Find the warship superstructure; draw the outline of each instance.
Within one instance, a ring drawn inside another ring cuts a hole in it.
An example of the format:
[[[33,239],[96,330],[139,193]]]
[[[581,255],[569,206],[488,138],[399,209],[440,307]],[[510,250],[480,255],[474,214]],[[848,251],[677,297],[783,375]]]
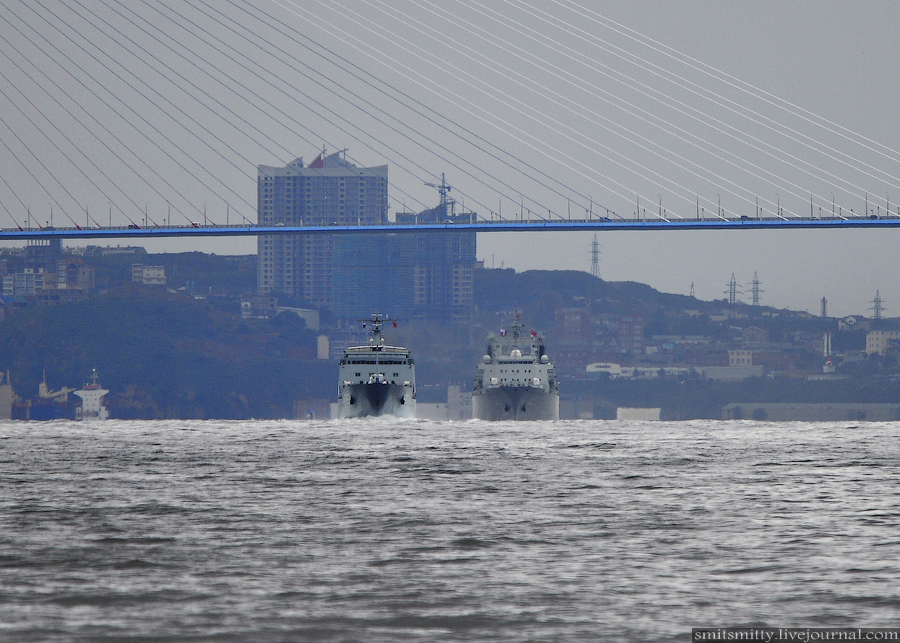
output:
[[[384,322],[392,321],[385,316],[374,314],[367,320],[359,320],[371,329],[368,345],[348,347],[340,360],[338,395],[338,418],[350,418],[370,416],[394,416],[404,418],[415,418],[416,404],[415,365],[408,348],[386,345],[383,334]]]
[[[517,311],[511,329],[489,334],[486,352],[477,369],[472,398],[474,418],[484,420],[559,420],[559,384],[554,366],[550,362],[545,350],[546,339],[544,333],[530,330],[528,338],[523,339],[523,328]]]

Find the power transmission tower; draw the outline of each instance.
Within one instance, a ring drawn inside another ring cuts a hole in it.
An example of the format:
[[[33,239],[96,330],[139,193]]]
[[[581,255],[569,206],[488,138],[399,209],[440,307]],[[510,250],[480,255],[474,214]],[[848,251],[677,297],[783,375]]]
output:
[[[728,284],[728,288],[725,292],[728,296],[728,303],[731,308],[731,313],[733,317],[736,317],[737,312],[736,307],[738,300],[738,294],[742,294],[739,286],[736,281],[734,273],[732,273],[731,279]]]
[[[595,232],[593,239],[591,253],[592,261],[590,274],[598,279],[600,278],[599,257],[600,254],[598,237]]]
[[[751,291],[752,295],[752,306],[756,307],[760,307],[760,293],[765,292],[760,288],[761,284],[759,280],[756,272],[754,272]]]
[[[728,289],[724,292],[728,297],[728,301],[729,305],[734,306],[738,303],[738,294],[742,294],[739,285],[736,281],[734,273],[733,272],[731,278],[727,285]]]
[[[880,321],[882,318],[882,314],[886,309],[883,304],[883,300],[881,298],[878,290],[876,290],[875,298],[873,301],[873,306],[868,309],[873,311],[873,319]]]

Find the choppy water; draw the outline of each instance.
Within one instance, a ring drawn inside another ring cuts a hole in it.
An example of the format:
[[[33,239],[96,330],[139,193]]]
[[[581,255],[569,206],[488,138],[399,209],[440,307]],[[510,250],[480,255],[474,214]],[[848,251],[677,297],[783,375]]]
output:
[[[547,423],[445,423],[414,421],[277,422],[111,422],[101,423],[0,423],[0,641],[685,641],[691,627],[736,625],[873,627],[895,625],[900,606],[900,425],[896,423],[769,424],[749,422],[636,423],[591,421]]]

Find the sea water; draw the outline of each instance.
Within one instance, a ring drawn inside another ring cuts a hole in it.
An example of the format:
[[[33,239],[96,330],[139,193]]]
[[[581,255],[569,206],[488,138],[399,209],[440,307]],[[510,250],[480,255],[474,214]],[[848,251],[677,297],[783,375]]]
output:
[[[760,626],[894,626],[900,606],[900,423],[627,422],[595,421],[513,423],[354,420],[342,421],[0,422],[0,641],[366,641],[687,641],[691,627]]]

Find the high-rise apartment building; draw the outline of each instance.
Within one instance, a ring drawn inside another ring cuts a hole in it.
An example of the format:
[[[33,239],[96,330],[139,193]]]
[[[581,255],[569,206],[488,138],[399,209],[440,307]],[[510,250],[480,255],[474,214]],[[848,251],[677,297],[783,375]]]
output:
[[[337,318],[351,319],[366,316],[366,311],[381,311],[400,317],[448,321],[469,321],[473,310],[473,282],[476,257],[476,232],[448,230],[442,231],[342,235],[335,243],[333,282],[335,296],[333,311]],[[397,214],[397,224],[425,223],[472,223],[475,217],[473,213],[454,214],[445,204],[417,214]]]
[[[397,317],[468,321],[473,311],[473,280],[476,251],[476,232],[450,230],[436,232],[309,234],[260,236],[258,244],[258,294],[289,294],[319,308],[327,308],[339,319],[356,319],[378,311]],[[259,166],[258,195],[260,225],[274,226],[387,224],[387,166],[361,168],[347,162],[337,153],[318,157],[306,167],[300,158],[282,168]],[[454,201],[446,195],[451,188],[441,181],[441,205],[421,213],[397,213],[396,223],[469,223],[475,221],[475,213],[456,214]]]
[[[361,222],[387,223],[388,201],[388,166],[362,168],[348,162],[339,153],[320,155],[306,167],[300,157],[284,167],[258,166],[258,223],[263,226],[338,225],[355,225]],[[318,307],[334,309],[334,235],[312,234],[259,236],[258,245],[258,294],[282,293],[294,296]]]
[[[472,231],[448,231],[406,235],[404,239],[410,272],[408,279],[411,287],[411,311],[414,317],[448,320],[470,320],[473,308],[473,283],[476,258],[476,233]],[[455,214],[452,201],[443,200],[440,206],[414,215],[397,214],[397,223],[411,223],[415,220],[421,223],[474,223],[476,214],[469,212]]]

